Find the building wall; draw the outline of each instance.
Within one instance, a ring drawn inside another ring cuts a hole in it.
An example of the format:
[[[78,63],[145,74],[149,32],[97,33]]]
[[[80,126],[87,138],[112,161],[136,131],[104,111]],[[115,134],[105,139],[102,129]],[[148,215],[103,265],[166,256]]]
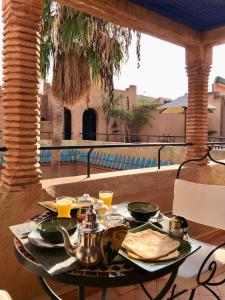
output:
[[[105,132],[106,130],[105,117],[102,108],[102,97],[103,93],[100,89],[93,87],[90,92],[90,101],[88,102],[84,99],[82,99],[73,106],[67,108],[71,109],[72,117],[72,139],[76,140],[78,139],[82,139],[83,125],[83,115],[87,107],[93,108],[96,114],[97,122],[96,126],[97,140],[106,140]],[[147,141],[147,137],[145,135],[157,136],[161,135],[180,136],[180,138],[176,138],[176,142],[183,141],[185,126],[184,127],[185,119],[184,114],[171,114],[161,113],[157,110],[151,112],[149,123],[138,132],[139,135],[143,135],[141,139],[143,141]],[[214,133],[215,136],[225,136],[225,111],[224,107],[225,91],[225,85],[218,83],[220,84],[213,84],[212,88],[212,92],[209,93],[209,103],[216,107],[213,113],[209,113],[208,117],[209,131]],[[137,101],[140,101],[141,96],[137,95],[136,86],[130,85],[125,91],[119,90],[114,91],[119,95],[122,95],[121,106],[122,108],[131,110]],[[53,120],[54,104],[54,98],[50,86],[46,84],[45,89],[48,100],[48,106],[45,112],[49,120]],[[52,131],[52,123],[46,123],[41,126],[47,131]],[[109,141],[123,141],[122,137],[116,138],[111,136]],[[109,133],[114,133],[114,128],[112,128],[113,122],[112,118],[109,127]],[[161,105],[168,99],[163,99],[159,98],[155,101]],[[122,133],[121,123],[117,120],[118,128],[117,132]],[[148,142],[156,142],[158,139],[150,138],[149,137]],[[154,101],[154,98],[149,97],[149,101]],[[146,98],[148,102],[148,97],[144,97],[146,102]],[[46,135],[42,134],[43,139]]]
[[[208,117],[208,121],[209,131],[214,132],[212,135],[215,136],[225,136],[225,89],[225,85],[223,84],[217,83],[212,85],[212,92],[209,93],[209,103],[216,107],[216,109],[212,112],[214,113],[209,113]]]
[[[95,87],[93,87],[90,92],[90,101],[88,102],[84,99],[82,99],[74,105],[69,107],[72,117],[72,124],[71,128],[73,140],[77,140],[82,139],[83,125],[83,114],[88,107],[94,109],[97,121],[96,132],[98,133],[96,138],[98,141],[102,141],[106,140],[105,131],[106,133],[106,126],[105,117],[102,108],[102,100],[103,94],[101,90]],[[180,138],[176,138],[176,142],[180,142],[183,141],[184,131],[184,125],[185,119],[183,114],[167,114],[156,110],[151,113],[149,123],[138,132],[139,135],[143,135],[140,141],[157,142],[158,138],[151,137],[147,139],[147,135],[156,136],[161,136],[165,135],[176,136],[181,136]],[[209,103],[216,107],[216,110],[208,114],[208,118],[209,132],[214,132],[213,136],[225,136],[225,85],[220,83],[216,83],[212,85],[212,90],[208,95],[209,99]],[[53,93],[49,84],[44,84],[44,95],[40,95],[41,107],[41,122],[40,126],[41,130],[41,139],[52,139],[53,122],[52,122],[54,114],[55,104]],[[121,107],[131,110],[136,103],[142,99],[145,101],[156,102],[161,105],[169,99],[160,98],[156,99],[149,97],[137,95],[136,86],[130,85],[126,90],[115,90],[115,93],[122,96],[121,103]],[[109,133],[111,134],[116,132],[120,134],[122,133],[122,129],[120,121],[116,121],[118,128],[113,127],[114,120],[112,118],[109,125]],[[2,140],[3,121],[1,97],[1,88],[0,90],[0,139]],[[112,134],[109,139],[111,141],[123,141],[122,136],[115,137]]]
[[[90,108],[94,110],[96,114],[96,118],[97,122],[96,131],[100,135],[97,135],[97,140],[105,140],[105,134],[106,128],[105,117],[102,108],[102,102],[103,92],[99,89],[95,87],[92,87],[90,93],[89,97],[90,101],[88,102],[84,99],[82,99],[78,102],[71,106],[66,107],[71,110],[72,118],[71,122],[72,124],[71,128],[72,134],[72,139],[76,140],[78,139],[82,139],[83,125],[83,115],[86,109]],[[125,91],[119,90],[115,90],[115,93],[122,96],[121,103],[122,107],[126,108],[130,107],[130,109],[133,107],[136,101],[136,86],[130,85]],[[49,106],[45,113],[48,117],[49,121],[53,119],[54,111],[55,107],[54,102],[54,97],[50,85],[46,83],[44,91],[49,99]],[[52,123],[45,124],[42,120],[43,128],[48,131],[52,130]],[[109,126],[109,133],[113,133],[113,129],[112,127],[114,119],[111,119]],[[114,141],[115,139],[111,137],[110,140]],[[119,121],[118,126],[120,127]],[[44,134],[41,135],[44,137]]]
[[[145,134],[155,136],[170,135],[170,136],[174,135],[175,136],[183,136],[184,134],[184,119],[185,121],[184,115],[180,114],[172,114],[160,113],[160,111],[156,110],[151,113],[150,121],[147,125],[143,127],[139,133],[145,135]],[[156,142],[158,141],[158,139],[150,136],[149,141]],[[183,141],[183,138],[181,137],[180,140],[177,137],[176,142]],[[142,140],[144,140],[144,136],[143,135]]]
[[[214,93],[209,93],[209,103],[213,105],[213,106],[217,108],[211,113],[209,111],[208,116],[208,126],[210,135],[219,136],[221,136],[221,109],[222,101],[221,97],[216,97],[216,94]]]

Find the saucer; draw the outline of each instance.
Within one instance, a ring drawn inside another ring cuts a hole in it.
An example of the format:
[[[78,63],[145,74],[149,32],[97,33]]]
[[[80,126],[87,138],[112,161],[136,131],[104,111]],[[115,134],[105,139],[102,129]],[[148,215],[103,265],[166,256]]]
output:
[[[127,211],[123,213],[123,215],[126,221],[132,222],[141,223],[141,224],[149,222],[153,223],[157,223],[161,222],[164,218],[163,214],[159,211],[157,212],[155,216],[151,217],[146,221],[142,222],[144,221],[135,220],[137,219],[133,218],[129,212],[130,211]]]
[[[28,240],[32,245],[43,248],[62,248],[64,247],[64,243],[60,243],[56,244],[51,243],[42,238],[39,232],[40,231],[34,230],[30,232],[28,236]],[[77,241],[77,231],[72,235],[70,236],[72,244],[75,244]]]

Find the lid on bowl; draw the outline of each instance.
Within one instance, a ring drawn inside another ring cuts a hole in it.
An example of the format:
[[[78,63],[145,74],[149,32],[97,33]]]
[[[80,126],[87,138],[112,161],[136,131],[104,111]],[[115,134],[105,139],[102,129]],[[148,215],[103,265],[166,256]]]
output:
[[[84,195],[78,198],[78,203],[94,203],[95,202],[93,198],[88,194],[82,194]]]

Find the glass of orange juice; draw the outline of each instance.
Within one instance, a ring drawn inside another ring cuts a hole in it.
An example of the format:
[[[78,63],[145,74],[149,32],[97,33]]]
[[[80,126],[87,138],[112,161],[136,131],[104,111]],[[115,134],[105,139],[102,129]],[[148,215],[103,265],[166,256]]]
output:
[[[108,206],[110,208],[112,204],[113,192],[111,191],[100,191],[99,194],[99,198],[104,201],[104,204]]]
[[[56,198],[56,201],[58,216],[56,217],[61,218],[71,218],[70,211],[71,213],[72,203],[72,199],[68,197],[58,197],[60,198]]]

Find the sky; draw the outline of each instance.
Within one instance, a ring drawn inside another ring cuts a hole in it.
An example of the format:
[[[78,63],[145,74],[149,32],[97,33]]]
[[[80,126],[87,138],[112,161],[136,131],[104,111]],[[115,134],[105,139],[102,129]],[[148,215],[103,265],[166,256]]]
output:
[[[130,51],[130,57],[128,63],[122,66],[120,76],[115,78],[115,88],[122,89],[129,87],[129,85],[137,85],[137,93],[147,96],[156,97],[163,97],[173,99],[183,95],[187,92],[187,79],[185,67],[185,52],[184,48],[178,46],[152,37],[147,35],[142,34],[141,43],[141,65],[139,69],[137,69],[137,65],[135,45],[135,38],[133,41]],[[220,76],[225,78],[225,45],[221,45],[213,48],[213,62],[209,80],[209,91],[211,90],[211,86],[216,76]],[[0,20],[0,86],[2,83],[2,43],[3,45],[2,36],[2,23]],[[1,0],[0,2],[0,13],[1,11]]]

